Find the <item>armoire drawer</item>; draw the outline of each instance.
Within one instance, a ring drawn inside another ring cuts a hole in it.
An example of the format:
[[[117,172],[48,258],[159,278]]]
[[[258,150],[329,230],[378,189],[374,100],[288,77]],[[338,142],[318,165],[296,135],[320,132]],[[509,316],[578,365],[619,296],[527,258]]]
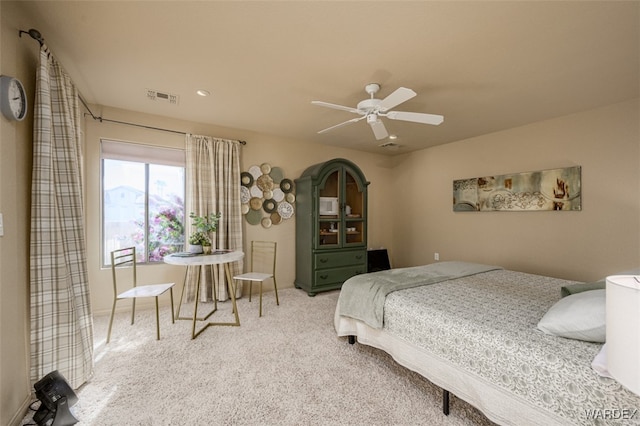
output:
[[[334,283],[342,283],[353,276],[367,272],[366,271],[366,264],[359,265],[339,268],[319,270],[315,271],[315,282],[317,286],[322,286]]]
[[[362,249],[354,250],[337,252],[321,253],[316,253],[314,256],[314,261],[315,269],[325,269],[364,264],[366,267],[366,250]]]

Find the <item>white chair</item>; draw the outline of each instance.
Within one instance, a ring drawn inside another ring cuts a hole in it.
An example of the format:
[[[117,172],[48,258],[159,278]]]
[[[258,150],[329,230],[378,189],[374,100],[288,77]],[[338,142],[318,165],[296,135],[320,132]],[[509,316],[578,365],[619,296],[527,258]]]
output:
[[[279,306],[279,302],[275,275],[276,261],[276,251],[277,243],[268,241],[252,241],[251,245],[250,264],[250,271],[233,277],[234,280],[249,281],[249,301],[251,301],[252,287],[253,282],[259,283],[260,287],[260,299],[259,316],[262,317],[262,302],[263,284],[267,279],[272,279],[274,287],[277,305]]]
[[[157,340],[160,340],[159,304],[157,298],[169,289],[171,301],[171,315],[172,323],[175,323],[174,314],[173,291],[174,283],[153,284],[147,285],[137,286],[136,255],[135,247],[131,247],[111,251],[111,262],[114,296],[107,338],[109,344],[116,304],[119,300],[128,299],[132,299],[132,309],[131,324],[134,325],[136,299],[146,297],[155,297]],[[123,281],[126,281],[128,290],[121,292],[117,289],[126,287]],[[125,276],[127,271],[131,271],[128,277]],[[122,277],[118,285],[118,275]]]

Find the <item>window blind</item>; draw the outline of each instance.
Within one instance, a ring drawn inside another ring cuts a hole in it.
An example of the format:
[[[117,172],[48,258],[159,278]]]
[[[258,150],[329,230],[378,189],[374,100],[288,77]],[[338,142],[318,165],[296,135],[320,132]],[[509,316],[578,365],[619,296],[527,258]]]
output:
[[[117,141],[101,139],[101,157],[104,159],[112,159],[117,160],[128,161],[186,167],[186,155],[184,149],[169,148],[143,144]]]

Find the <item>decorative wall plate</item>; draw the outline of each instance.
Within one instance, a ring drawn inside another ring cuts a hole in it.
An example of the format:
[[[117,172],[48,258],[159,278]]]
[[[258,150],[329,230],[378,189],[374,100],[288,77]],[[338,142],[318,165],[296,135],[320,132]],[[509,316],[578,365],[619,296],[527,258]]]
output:
[[[263,163],[260,167],[262,174],[267,175],[270,173],[271,169],[271,165],[267,163]]]
[[[241,175],[241,184],[245,187],[251,187],[254,181],[254,179],[252,175],[248,172],[242,172]]]
[[[246,215],[245,213],[245,217],[248,223],[252,225],[255,225],[259,224],[262,218],[262,214],[260,210],[250,210]]]
[[[272,190],[274,186],[272,178],[268,175],[263,175],[256,179],[256,186],[262,190],[263,191]]]
[[[255,165],[252,165],[249,169],[249,173],[256,179],[262,175],[262,172],[259,166]]]
[[[272,212],[270,216],[271,222],[275,225],[279,224],[282,220],[282,218],[278,212]]]
[[[278,204],[278,212],[283,219],[288,219],[292,217],[294,210],[293,206],[289,203],[285,201]]]
[[[250,192],[252,197],[262,198],[263,197],[263,193],[261,189],[254,185],[250,188]]]
[[[265,217],[261,219],[261,223],[264,228],[270,228],[272,224],[270,217]]]
[[[249,204],[252,210],[260,210],[262,206],[262,201],[261,199],[257,197],[252,197],[249,203]]]
[[[286,179],[286,178],[281,180],[280,185],[281,190],[285,193],[288,193],[292,191],[293,189],[293,183],[290,179]]]
[[[274,184],[279,184],[284,177],[284,173],[280,167],[272,167],[270,172],[269,174],[273,180]]]
[[[275,201],[279,202],[283,200],[285,197],[285,195],[283,191],[278,187],[279,188],[274,188],[274,190],[272,192],[272,197]]]
[[[270,213],[276,211],[278,205],[275,200],[271,199],[268,199],[264,201],[262,206],[265,212]]]
[[[241,191],[240,198],[242,203],[244,204],[248,203],[251,197],[250,190],[245,186],[241,186]]]

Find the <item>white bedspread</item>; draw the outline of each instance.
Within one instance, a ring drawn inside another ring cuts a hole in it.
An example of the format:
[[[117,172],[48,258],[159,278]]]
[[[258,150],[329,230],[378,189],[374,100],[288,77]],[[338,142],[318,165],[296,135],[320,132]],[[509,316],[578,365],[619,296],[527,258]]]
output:
[[[602,345],[550,336],[537,330],[536,325],[547,309],[560,298],[560,287],[572,282],[511,271],[497,270],[441,283],[394,292],[387,297],[384,312],[384,329],[376,330],[359,321],[336,314],[335,325],[339,335],[357,335],[359,342],[378,347],[389,353],[401,364],[418,372],[434,383],[475,405],[494,421],[503,424],[524,425],[529,424],[640,425],[640,401],[640,397],[625,389],[614,380],[597,376],[590,365]]]

